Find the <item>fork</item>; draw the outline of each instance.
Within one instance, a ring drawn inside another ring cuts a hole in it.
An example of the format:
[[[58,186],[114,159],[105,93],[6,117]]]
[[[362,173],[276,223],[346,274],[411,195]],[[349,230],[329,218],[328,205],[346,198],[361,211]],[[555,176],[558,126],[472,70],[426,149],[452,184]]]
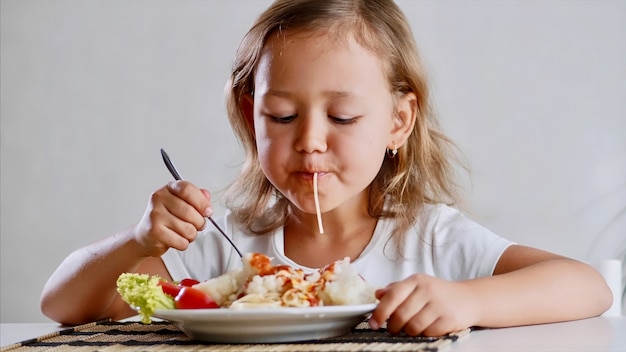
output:
[[[166,166],[176,181],[177,180],[183,180],[180,174],[177,170],[174,165],[171,161],[168,155],[162,147],[160,150],[164,162]],[[241,259],[243,257],[240,251],[234,243],[229,237],[213,219],[211,216],[205,216],[215,227],[228,241],[238,254]]]

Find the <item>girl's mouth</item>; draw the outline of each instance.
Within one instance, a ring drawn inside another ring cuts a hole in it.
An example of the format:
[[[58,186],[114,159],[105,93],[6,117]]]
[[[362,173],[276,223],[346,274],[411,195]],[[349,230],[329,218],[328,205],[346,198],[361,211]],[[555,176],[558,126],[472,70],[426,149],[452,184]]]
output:
[[[308,180],[312,182],[315,174],[317,173],[317,177],[320,178],[325,177],[323,176],[327,174],[327,172],[317,171],[303,171],[296,173],[302,178]]]

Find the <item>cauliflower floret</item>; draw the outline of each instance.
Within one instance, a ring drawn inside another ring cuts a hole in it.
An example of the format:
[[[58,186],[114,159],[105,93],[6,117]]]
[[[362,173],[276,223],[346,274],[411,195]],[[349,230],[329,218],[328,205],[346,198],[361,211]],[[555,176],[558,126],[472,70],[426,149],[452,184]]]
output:
[[[319,294],[326,305],[353,305],[371,303],[376,303],[375,293],[375,288],[366,282],[350,265],[349,257],[342,260],[329,267],[327,271],[322,274],[328,278],[323,288]]]
[[[234,270],[225,274],[194,285],[194,287],[207,293],[216,303],[222,307],[226,307],[230,305],[230,303],[237,299],[240,289],[244,284],[247,277],[242,270]]]

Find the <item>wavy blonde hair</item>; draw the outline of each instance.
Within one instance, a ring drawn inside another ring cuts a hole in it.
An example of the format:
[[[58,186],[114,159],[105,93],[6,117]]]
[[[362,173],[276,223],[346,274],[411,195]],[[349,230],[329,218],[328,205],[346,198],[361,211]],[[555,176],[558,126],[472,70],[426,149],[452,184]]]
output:
[[[230,122],[244,149],[246,157],[240,175],[226,190],[225,202],[238,220],[256,234],[267,233],[285,224],[288,214],[289,202],[274,187],[263,174],[258,157],[254,133],[242,111],[240,102],[244,95],[254,93],[254,75],[264,46],[270,35],[283,35],[287,32],[311,33],[322,32],[340,37],[353,36],[359,44],[370,50],[384,62],[393,95],[396,99],[411,91],[417,98],[417,114],[414,129],[407,141],[394,158],[386,158],[378,174],[369,187],[369,212],[372,217],[394,217],[397,223],[393,236],[404,233],[416,222],[421,207],[426,203],[456,204],[460,199],[454,179],[456,159],[452,142],[441,132],[437,121],[432,112],[426,74],[410,28],[404,14],[394,2],[389,0],[277,0],[263,12],[244,37],[235,56],[231,75],[226,87],[226,102]]]

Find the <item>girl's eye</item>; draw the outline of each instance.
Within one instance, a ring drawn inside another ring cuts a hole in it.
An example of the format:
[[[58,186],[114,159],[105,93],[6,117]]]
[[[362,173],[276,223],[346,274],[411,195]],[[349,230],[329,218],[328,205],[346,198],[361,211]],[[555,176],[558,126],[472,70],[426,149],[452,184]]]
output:
[[[338,124],[344,124],[346,125],[356,123],[358,118],[357,117],[353,118],[342,118],[331,116],[328,117],[334,122]]]
[[[283,124],[289,123],[293,121],[297,116],[296,114],[292,115],[282,117],[270,115],[266,115],[270,118],[270,120],[276,123]],[[352,124],[357,122],[358,117],[350,118],[343,118],[332,116],[328,116],[330,120],[334,122],[335,123],[342,125],[347,125]]]
[[[280,117],[269,115],[268,116],[273,122],[285,124],[286,123],[288,123],[292,121],[296,118],[296,115],[292,115],[284,117]]]

